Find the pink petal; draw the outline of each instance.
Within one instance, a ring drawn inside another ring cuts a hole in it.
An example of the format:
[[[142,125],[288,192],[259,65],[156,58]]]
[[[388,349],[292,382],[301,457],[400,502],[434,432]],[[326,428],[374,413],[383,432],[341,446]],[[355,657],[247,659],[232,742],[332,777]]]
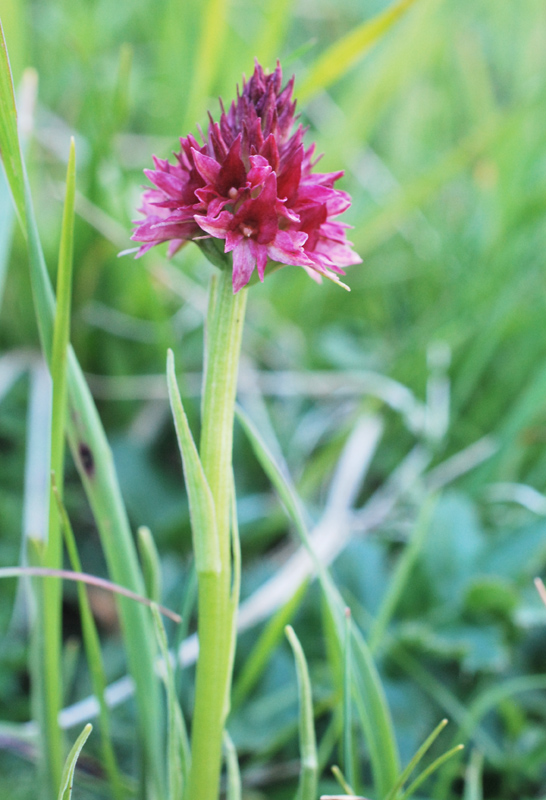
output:
[[[167,172],[156,171],[145,169],[144,172],[151,182],[168,195],[181,196],[184,189],[184,183],[177,177]]]
[[[246,170],[243,162],[241,158],[241,143],[242,137],[240,134],[233,142],[220,170],[217,181],[217,189],[220,195],[227,196],[230,189],[244,186],[246,182]]]
[[[220,172],[220,164],[212,158],[203,154],[197,150],[193,149],[192,152],[195,165],[199,173],[205,182],[209,184],[214,184]]]
[[[243,238],[237,247],[233,251],[233,292],[236,293],[247,284],[256,265],[256,257],[253,253],[250,241]]]
[[[230,212],[223,211],[215,218],[211,218],[206,216],[196,215],[194,216],[195,222],[199,225],[201,229],[210,234],[216,238],[225,238],[228,228],[233,216]]]
[[[244,239],[243,235],[240,231],[236,230],[237,231],[228,231],[226,235],[225,246],[224,252],[227,253],[233,251],[236,246]]]
[[[309,258],[303,249],[303,245],[307,239],[307,234],[299,232],[278,231],[274,241],[267,248],[268,256],[273,260],[282,263],[294,265],[302,265],[312,266],[313,262]]]

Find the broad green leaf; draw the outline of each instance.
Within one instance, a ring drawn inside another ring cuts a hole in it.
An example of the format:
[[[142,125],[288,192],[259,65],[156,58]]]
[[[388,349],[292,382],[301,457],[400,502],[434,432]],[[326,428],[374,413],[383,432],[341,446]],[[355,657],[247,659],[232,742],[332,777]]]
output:
[[[299,99],[305,100],[315,92],[325,88],[343,76],[367,51],[413,4],[416,0],[399,0],[390,7],[370,20],[363,23],[328,48],[312,67],[308,76],[298,90]]]
[[[197,572],[219,573],[221,567],[219,546],[216,529],[214,501],[191,433],[181,399],[176,380],[173,352],[169,348],[167,360],[167,376],[169,395],[183,466],[191,516],[193,543]]]
[[[79,735],[70,752],[65,763],[59,792],[58,796],[58,800],[71,800],[75,769],[78,758],[92,730],[92,724],[87,724]]]
[[[306,659],[300,643],[292,627],[288,625],[284,630],[293,651],[296,664],[299,699],[299,722],[301,766],[297,800],[316,800],[318,776],[318,765],[311,684]]]

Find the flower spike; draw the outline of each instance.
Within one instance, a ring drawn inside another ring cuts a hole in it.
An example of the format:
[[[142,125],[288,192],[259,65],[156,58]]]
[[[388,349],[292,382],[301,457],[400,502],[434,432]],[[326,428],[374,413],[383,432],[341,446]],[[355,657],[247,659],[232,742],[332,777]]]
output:
[[[344,172],[312,173],[316,162],[313,143],[307,150],[303,146],[304,127],[300,124],[294,130],[296,102],[292,98],[294,77],[282,89],[282,72],[279,62],[272,73],[266,73],[257,61],[250,80],[243,79],[242,89],[226,111],[222,101],[219,123],[209,114],[208,132],[201,146],[192,135],[180,139],[181,147],[174,164],[154,156],[154,168],[144,172],[155,188],[145,190],[139,211],[145,218],[139,220],[131,238],[140,244],[136,258],[156,245],[169,242],[168,255],[172,256],[187,242],[212,238],[224,240],[224,253],[232,253],[234,293],[247,285],[255,270],[262,282],[268,261],[300,266],[317,280],[324,276],[345,287],[337,276],[345,274],[343,268],[361,261],[346,238],[346,225],[333,219],[348,208],[351,202],[348,194],[333,187]]]

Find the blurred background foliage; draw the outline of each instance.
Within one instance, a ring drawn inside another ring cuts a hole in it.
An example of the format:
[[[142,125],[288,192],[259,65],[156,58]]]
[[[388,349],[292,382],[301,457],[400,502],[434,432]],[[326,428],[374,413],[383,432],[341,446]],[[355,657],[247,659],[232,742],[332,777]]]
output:
[[[380,415],[384,431],[359,498],[361,505],[386,483],[417,443],[431,461],[401,489],[392,508],[366,536],[357,536],[335,563],[336,580],[358,623],[368,631],[392,585],[426,494],[445,486],[375,653],[386,688],[403,757],[407,760],[442,715],[452,720],[454,742],[468,739],[484,759],[483,796],[494,798],[542,797],[546,775],[545,613],[531,583],[546,564],[546,272],[546,126],[546,6],[539,0],[492,4],[483,0],[418,0],[376,46],[319,82],[312,68],[329,47],[387,6],[382,0],[165,0],[161,5],[144,0],[0,0],[0,9],[17,86],[27,65],[38,72],[38,94],[27,158],[47,262],[55,265],[60,228],[62,191],[70,134],[75,134],[79,161],[72,340],[107,428],[132,524],[151,526],[162,556],[165,602],[179,609],[190,577],[188,513],[163,377],[166,347],[173,346],[195,429],[198,424],[199,374],[202,356],[202,313],[211,269],[191,244],[168,264],[160,247],[138,261],[116,254],[130,246],[129,235],[151,154],[168,157],[182,136],[218,113],[218,95],[228,102],[243,73],[251,74],[255,57],[271,68],[279,57],[287,78],[294,72],[301,120],[309,129],[306,142],[316,141],[323,171],[345,169],[341,186],[352,194],[352,241],[365,262],[347,273],[350,295],[329,284],[319,288],[300,269],[282,269],[251,290],[244,346],[242,401],[272,443],[279,444],[311,515],[318,520],[343,444],[361,413]],[[0,563],[7,566],[20,560],[21,531],[44,525],[40,434],[47,405],[23,239],[16,230],[10,250],[0,250]],[[242,757],[248,792],[284,796],[295,773],[297,698],[290,650],[280,646],[244,706],[233,711],[232,735]],[[287,522],[245,440],[237,429],[235,461],[245,563],[244,590],[247,595],[277,569],[290,534]],[[0,717],[15,722],[30,719],[24,614],[12,583],[0,584]],[[335,663],[316,589],[311,588],[299,606],[294,623],[311,662],[319,733],[324,732],[339,697]],[[70,465],[66,497],[87,571],[105,573],[94,525],[74,469]],[[88,676],[76,643],[80,633],[74,589],[65,587],[66,702],[89,692]],[[101,594],[95,598],[110,679],[125,671],[113,604]],[[24,798],[33,789],[24,765],[29,753],[0,752],[4,797]],[[462,760],[427,785],[427,797],[461,796],[465,771]],[[115,713],[116,738],[123,753],[131,736],[130,707]],[[240,671],[256,639],[255,630],[242,636],[237,663]],[[445,481],[434,468],[463,451],[467,454]],[[0,227],[8,220],[6,189],[2,186]],[[89,797],[101,797],[100,781],[89,788]],[[384,392],[377,389],[382,377],[393,379]],[[483,458],[467,450],[478,442]]]

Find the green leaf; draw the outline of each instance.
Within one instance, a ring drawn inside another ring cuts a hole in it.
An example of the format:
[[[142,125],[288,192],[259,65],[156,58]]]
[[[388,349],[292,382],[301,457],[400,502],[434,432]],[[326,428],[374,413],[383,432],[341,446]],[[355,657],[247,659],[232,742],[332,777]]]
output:
[[[73,746],[66,760],[61,781],[61,785],[58,796],[58,800],[71,800],[74,776],[77,760],[83,747],[89,736],[92,730],[92,724],[87,724],[82,731]]]
[[[347,73],[368,50],[413,4],[416,0],[400,0],[381,13],[352,30],[338,41],[329,47],[313,66],[310,72],[298,91],[299,99],[304,100],[314,93],[327,87]]]
[[[173,351],[169,349],[167,359],[167,378],[169,395],[183,467],[189,502],[192,528],[193,545],[195,556],[197,573],[219,573],[221,568],[219,544],[217,536],[214,501],[188,423],[181,399],[176,380]]]
[[[288,625],[285,629],[285,632],[294,654],[296,664],[300,710],[299,721],[301,766],[297,800],[316,800],[318,776],[318,765],[311,684],[306,659],[300,643],[292,627]]]

